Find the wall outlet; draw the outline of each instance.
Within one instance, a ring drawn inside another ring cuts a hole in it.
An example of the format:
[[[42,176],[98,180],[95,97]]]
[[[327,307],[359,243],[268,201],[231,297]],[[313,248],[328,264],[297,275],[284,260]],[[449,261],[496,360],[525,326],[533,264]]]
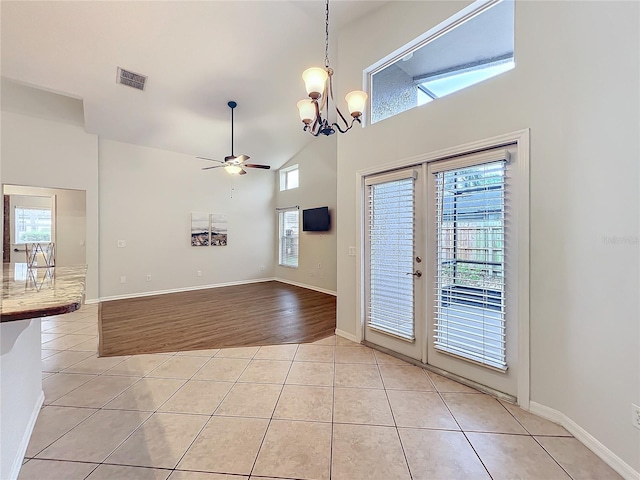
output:
[[[265,266],[263,265],[260,266],[260,271],[264,271],[265,270]]]
[[[120,248],[125,248],[126,246],[126,240],[118,240],[117,243],[117,247]]]
[[[120,276],[120,282],[121,284],[125,284],[127,280],[126,276]]]
[[[197,270],[197,275],[198,277],[202,277],[202,272],[201,270]]]
[[[636,405],[632,403],[632,425],[637,428],[640,429],[640,406]]]
[[[351,256],[356,256],[356,247],[354,246],[349,246],[348,249],[348,255]]]
[[[146,280],[147,282],[151,281],[151,275],[146,275]]]

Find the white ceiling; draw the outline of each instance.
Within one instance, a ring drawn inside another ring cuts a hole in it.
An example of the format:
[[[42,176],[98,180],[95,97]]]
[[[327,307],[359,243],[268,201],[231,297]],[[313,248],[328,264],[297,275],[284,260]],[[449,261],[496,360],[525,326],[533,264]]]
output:
[[[227,101],[236,100],[235,154],[246,153],[255,162],[279,167],[311,141],[312,137],[303,133],[295,103],[306,95],[300,72],[312,65],[322,66],[324,59],[324,3],[320,0],[276,1],[235,1],[82,2],[48,1],[41,2],[1,1],[2,75],[18,82],[84,100],[85,130],[105,138],[194,155],[221,159],[230,153],[230,114]],[[334,48],[337,29],[369,13],[387,2],[333,0],[331,4],[331,41]],[[115,83],[118,66],[149,76],[146,88],[143,92]]]

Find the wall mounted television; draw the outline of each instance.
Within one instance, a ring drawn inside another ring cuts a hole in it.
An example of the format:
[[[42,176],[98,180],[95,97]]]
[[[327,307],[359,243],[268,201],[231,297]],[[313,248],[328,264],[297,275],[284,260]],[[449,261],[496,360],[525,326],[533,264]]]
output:
[[[328,207],[321,207],[303,210],[303,231],[313,232],[314,231],[329,231],[331,226],[330,215]]]

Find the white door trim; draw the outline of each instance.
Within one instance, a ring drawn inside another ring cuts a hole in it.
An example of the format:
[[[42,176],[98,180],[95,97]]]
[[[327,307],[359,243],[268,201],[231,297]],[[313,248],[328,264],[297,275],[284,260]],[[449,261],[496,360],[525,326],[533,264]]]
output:
[[[518,338],[517,401],[521,407],[528,410],[530,401],[529,292],[530,264],[529,248],[530,232],[529,224],[530,204],[529,182],[530,130],[525,129],[513,132],[403,159],[374,167],[356,171],[356,213],[357,217],[356,230],[357,253],[356,260],[357,273],[356,278],[356,340],[360,343],[363,339],[365,316],[364,302],[365,298],[364,291],[365,259],[364,255],[365,231],[363,223],[366,191],[364,183],[366,176],[418,165],[496,147],[512,144],[516,144],[518,159],[518,184],[513,186],[518,192],[519,199],[517,216],[518,246]]]

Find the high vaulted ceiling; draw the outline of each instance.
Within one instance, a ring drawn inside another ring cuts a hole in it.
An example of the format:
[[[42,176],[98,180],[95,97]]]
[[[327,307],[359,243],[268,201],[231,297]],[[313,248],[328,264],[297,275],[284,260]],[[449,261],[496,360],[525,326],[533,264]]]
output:
[[[157,1],[153,2],[47,1],[41,2],[1,1],[2,76],[18,82],[84,100],[85,130],[105,138],[199,156],[221,159],[230,153],[230,114],[227,102],[234,99],[238,104],[235,114],[235,154],[249,154],[253,162],[281,166],[313,139],[302,131],[295,103],[306,95],[300,73],[309,66],[322,66],[324,59],[324,2],[320,0],[279,1],[237,1]],[[338,29],[379,7],[386,2],[332,0],[331,5],[331,41],[334,48]],[[143,92],[115,83],[117,66],[149,76]],[[335,49],[329,57],[335,62]],[[353,84],[349,90],[361,87]]]

